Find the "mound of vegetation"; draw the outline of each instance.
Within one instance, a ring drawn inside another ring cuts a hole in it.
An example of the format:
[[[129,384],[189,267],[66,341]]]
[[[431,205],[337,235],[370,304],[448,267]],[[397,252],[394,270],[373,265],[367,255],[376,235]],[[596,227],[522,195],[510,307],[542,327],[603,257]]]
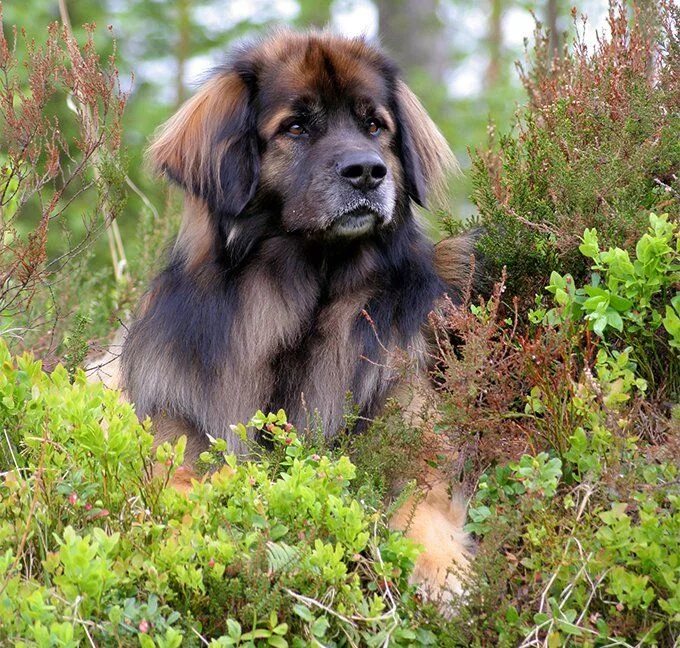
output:
[[[0,502],[0,642],[4,645],[75,646],[87,642],[94,645],[189,646],[388,645],[435,645],[435,636],[412,619],[413,594],[407,583],[418,549],[400,534],[387,530],[384,516],[352,497],[351,486],[356,470],[346,456],[331,458],[304,448],[282,413],[256,416],[249,424],[268,431],[276,450],[260,462],[237,463],[234,456],[225,456],[219,469],[185,495],[165,486],[182,458],[182,446],[163,445],[151,456],[152,435],[117,393],[89,383],[81,372],[72,381],[61,366],[48,375],[30,356],[12,359],[5,345],[0,343],[0,424],[4,432]],[[162,475],[153,476],[157,464],[167,466]],[[222,453],[217,441],[210,462]]]
[[[665,379],[677,381],[680,290],[680,228],[665,216],[651,215],[647,232],[638,240],[633,261],[621,248],[599,249],[597,232],[586,229],[579,250],[591,264],[591,279],[580,287],[571,276],[554,273],[547,289],[553,299],[528,312],[530,323],[525,327],[503,307],[501,285],[488,303],[468,309],[451,307],[441,320],[440,429],[462,449],[459,468],[472,493],[468,529],[481,541],[467,598],[460,603],[459,616],[448,632],[457,645],[676,645],[680,630],[680,406],[650,401],[646,364],[658,352],[666,355]],[[663,329],[667,344],[665,351],[657,346],[657,329]],[[451,331],[462,345],[448,343]]]
[[[352,446],[362,473],[340,452],[303,444],[282,413],[255,416],[248,424],[268,433],[274,447],[255,462],[238,463],[219,439],[201,459],[214,468],[186,494],[166,486],[182,461],[183,445],[161,445],[153,455],[149,428],[117,394],[59,366],[48,375],[28,354],[16,359],[0,343],[0,424],[4,432],[0,491],[0,641],[14,645],[270,646],[435,645],[674,645],[680,626],[679,408],[666,412],[650,407],[636,357],[653,349],[653,323],[666,330],[671,350],[680,347],[676,292],[664,305],[657,297],[680,280],[679,226],[652,214],[633,262],[617,247],[600,252],[595,231],[585,233],[580,251],[594,264],[590,282],[579,288],[571,277],[554,274],[548,289],[553,301],[530,311],[530,328],[522,334],[516,318],[502,316],[501,286],[487,304],[449,308],[438,320],[440,358],[438,432],[452,436],[459,447],[463,484],[473,485],[468,527],[480,546],[465,594],[447,620],[420,602],[408,579],[419,548],[386,527],[386,514],[370,506],[404,444],[418,440],[398,418],[382,421]],[[615,291],[625,284],[651,290],[646,309]],[[618,283],[622,267],[632,274],[653,267],[656,281]],[[608,308],[598,310],[598,298],[608,293]],[[635,345],[616,350],[622,339]]]

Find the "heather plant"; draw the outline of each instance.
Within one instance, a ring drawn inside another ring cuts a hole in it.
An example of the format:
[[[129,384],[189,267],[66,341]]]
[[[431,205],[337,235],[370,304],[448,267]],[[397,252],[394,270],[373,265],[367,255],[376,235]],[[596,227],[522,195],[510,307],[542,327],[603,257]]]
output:
[[[579,342],[570,327],[543,327],[531,332],[521,322],[517,311],[509,312],[503,301],[506,285],[498,283],[488,301],[481,300],[478,305],[468,303],[458,306],[448,303],[433,320],[437,338],[438,360],[435,376],[438,396],[439,431],[448,435],[461,450],[457,465],[461,478],[472,488],[484,466],[499,461],[517,460],[529,449],[539,452],[548,448],[560,454],[565,450],[571,428],[578,424],[579,415],[568,407],[574,393],[573,387],[583,369],[582,356],[573,352]]]
[[[680,557],[677,418],[679,305],[678,188],[678,9],[668,2],[630,14],[624,2],[610,3],[609,33],[589,52],[577,27],[575,42],[555,59],[541,30],[528,69],[521,71],[529,102],[518,112],[514,132],[499,135],[492,128],[492,146],[473,156],[474,197],[484,231],[480,244],[485,266],[502,279],[487,302],[445,308],[438,317],[440,433],[449,435],[461,449],[458,470],[471,495],[467,528],[479,542],[469,588],[447,630],[453,646],[639,645],[676,646],[680,636]],[[552,296],[547,306],[544,289]]]
[[[88,27],[86,41],[78,43],[67,28],[53,22],[42,44],[29,40],[24,32],[4,26],[0,12],[0,267],[0,316],[3,322],[1,331],[16,349],[31,347],[48,358],[62,352],[61,341],[68,331],[73,343],[78,325],[73,322],[74,315],[89,323],[94,310],[102,323],[131,288],[122,279],[125,273],[125,258],[115,221],[125,202],[125,157],[121,147],[121,123],[127,97],[121,90],[114,56],[102,61],[94,44],[95,27]],[[92,273],[91,253],[106,231],[114,271]],[[91,304],[82,302],[82,293],[97,295]],[[26,61],[18,60],[17,49],[25,52]],[[119,279],[113,295],[111,275]],[[90,330],[81,326],[81,338]]]
[[[574,14],[575,34],[573,42],[554,58],[549,37],[539,25],[528,66],[519,68],[529,102],[518,110],[512,131],[498,134],[493,128],[491,146],[473,154],[473,196],[485,232],[480,245],[488,268],[498,276],[506,266],[508,290],[528,301],[542,288],[551,272],[570,273],[580,282],[589,270],[585,259],[577,252],[584,229],[596,229],[602,246],[632,250],[650,211],[669,214],[670,221],[680,217],[680,150],[677,145],[680,120],[678,101],[680,94],[680,50],[677,6],[664,1],[643,11],[633,4],[632,17],[624,0],[610,2],[609,35],[600,37],[595,47],[589,50],[583,39],[583,27]]]

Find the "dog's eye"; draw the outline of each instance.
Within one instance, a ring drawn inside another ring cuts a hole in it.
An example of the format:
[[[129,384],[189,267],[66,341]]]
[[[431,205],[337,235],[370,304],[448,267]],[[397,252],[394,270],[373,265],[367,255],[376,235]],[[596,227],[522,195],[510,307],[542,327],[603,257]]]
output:
[[[374,118],[369,118],[366,122],[366,127],[369,134],[376,136],[380,134],[382,129],[380,122]]]
[[[306,129],[301,125],[297,123],[292,123],[286,130],[287,134],[293,137],[299,137],[307,133]]]

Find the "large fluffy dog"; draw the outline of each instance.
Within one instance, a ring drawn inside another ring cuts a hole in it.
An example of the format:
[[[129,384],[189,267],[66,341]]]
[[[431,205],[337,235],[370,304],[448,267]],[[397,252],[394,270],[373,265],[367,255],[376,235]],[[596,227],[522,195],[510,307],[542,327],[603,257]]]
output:
[[[348,392],[364,421],[376,415],[396,382],[390,352],[402,348],[423,368],[427,354],[424,327],[429,312],[447,288],[435,269],[433,246],[419,230],[412,203],[423,205],[455,162],[444,139],[384,53],[361,39],[350,40],[323,33],[298,34],[284,30],[238,50],[162,128],[149,150],[154,165],[187,193],[182,226],[167,266],[152,284],[131,327],[123,351],[123,386],[141,416],[151,415],[162,438],[187,434],[190,460],[206,446],[206,434],[227,439],[232,451],[244,450],[229,425],[246,420],[257,410],[285,408],[291,421],[303,428],[311,415],[330,436],[343,427]],[[429,489],[412,512],[404,508],[394,519],[426,546],[415,573],[419,580],[441,587],[454,585],[447,573],[453,560],[465,561],[462,508],[452,504],[444,482],[429,474]],[[448,273],[462,272],[469,253],[454,242],[441,251],[449,254]]]

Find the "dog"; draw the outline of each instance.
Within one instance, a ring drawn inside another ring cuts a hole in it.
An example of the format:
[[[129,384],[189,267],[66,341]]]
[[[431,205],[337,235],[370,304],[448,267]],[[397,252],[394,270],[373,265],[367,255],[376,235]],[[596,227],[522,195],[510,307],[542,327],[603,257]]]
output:
[[[152,166],[186,193],[182,223],[168,262],[144,296],[122,347],[121,386],[141,417],[152,417],[158,440],[187,436],[187,461],[191,464],[206,447],[208,436],[223,438],[235,454],[248,450],[229,426],[249,419],[256,411],[285,409],[289,420],[302,429],[312,418],[330,438],[345,427],[348,393],[360,423],[374,419],[401,379],[393,355],[400,349],[422,373],[428,369],[427,317],[444,294],[459,300],[469,269],[472,244],[468,239],[450,239],[438,248],[442,267],[437,271],[434,246],[421,231],[414,208],[443,192],[446,176],[457,166],[447,143],[392,62],[378,47],[361,38],[349,39],[324,32],[301,33],[281,29],[237,49],[159,131],[148,150]],[[422,492],[408,500],[391,521],[424,546],[413,576],[432,595],[447,598],[462,588],[452,568],[466,566],[470,550],[463,528],[466,508],[450,494],[447,478],[433,470],[423,456]]]

